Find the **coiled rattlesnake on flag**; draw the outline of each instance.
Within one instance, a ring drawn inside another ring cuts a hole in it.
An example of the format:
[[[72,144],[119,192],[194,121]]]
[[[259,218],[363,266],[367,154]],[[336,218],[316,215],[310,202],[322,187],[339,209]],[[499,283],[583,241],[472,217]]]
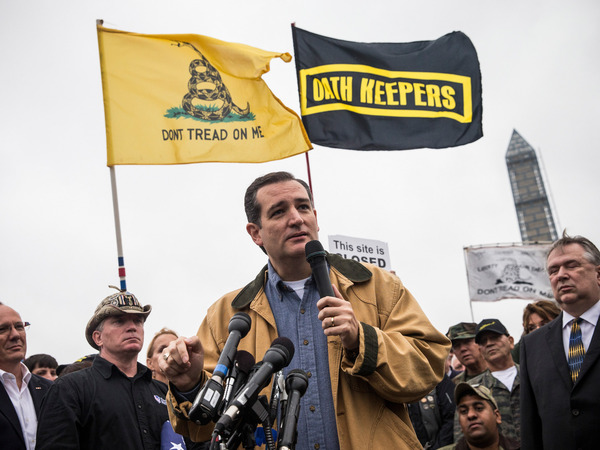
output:
[[[233,111],[241,116],[247,116],[250,112],[250,108],[248,102],[245,109],[240,108],[234,104],[228,89],[223,82],[219,71],[206,59],[202,53],[191,44],[186,42],[178,42],[177,46],[188,45],[200,56],[192,61],[189,66],[189,71],[192,76],[188,82],[188,93],[185,94],[182,101],[182,106],[186,113],[192,116],[209,121],[215,121],[222,120],[228,116],[231,111]],[[195,99],[205,102],[222,102],[220,107],[216,104],[205,104],[203,108],[199,108],[192,103]]]

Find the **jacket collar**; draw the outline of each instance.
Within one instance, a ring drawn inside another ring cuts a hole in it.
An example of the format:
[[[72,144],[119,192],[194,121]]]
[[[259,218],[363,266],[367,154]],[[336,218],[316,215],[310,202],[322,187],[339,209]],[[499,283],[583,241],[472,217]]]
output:
[[[361,283],[370,280],[372,273],[365,266],[354,260],[346,259],[336,254],[327,253],[326,258],[330,266],[354,283]],[[253,281],[246,285],[236,296],[231,303],[234,309],[242,309],[247,308],[264,286],[268,276],[267,265],[265,265]]]

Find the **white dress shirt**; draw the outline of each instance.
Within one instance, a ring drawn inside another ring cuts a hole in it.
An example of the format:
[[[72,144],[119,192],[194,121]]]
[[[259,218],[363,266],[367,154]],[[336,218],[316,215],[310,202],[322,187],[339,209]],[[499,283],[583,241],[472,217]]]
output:
[[[34,450],[36,445],[37,417],[32,397],[30,392],[27,386],[32,376],[27,367],[22,363],[20,363],[23,379],[20,390],[17,385],[16,378],[12,373],[6,372],[0,369],[0,381],[3,385],[8,395],[11,400],[19,420],[25,441],[27,450]]]

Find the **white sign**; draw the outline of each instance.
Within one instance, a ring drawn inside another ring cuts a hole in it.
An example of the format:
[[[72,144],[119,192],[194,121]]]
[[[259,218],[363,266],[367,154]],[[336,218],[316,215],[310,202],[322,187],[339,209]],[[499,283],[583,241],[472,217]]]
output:
[[[338,235],[333,235],[329,237],[329,252],[343,256],[344,258],[351,259],[361,262],[370,263],[387,270],[391,270],[391,265],[388,247],[387,243],[381,241],[364,239]]]
[[[546,269],[546,254],[549,248],[549,244],[540,244],[539,245],[505,246],[469,247],[464,248],[470,297],[471,301],[495,301],[508,298],[539,300],[553,300],[553,295]]]

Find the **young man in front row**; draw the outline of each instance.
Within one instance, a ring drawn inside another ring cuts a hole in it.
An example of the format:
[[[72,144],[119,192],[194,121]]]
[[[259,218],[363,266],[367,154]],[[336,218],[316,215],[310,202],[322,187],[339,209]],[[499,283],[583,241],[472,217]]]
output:
[[[498,406],[489,389],[480,384],[472,385],[462,381],[455,388],[455,399],[459,421],[463,435],[456,443],[442,448],[439,450],[519,450],[520,446],[518,442],[501,434],[498,427],[502,421]]]

